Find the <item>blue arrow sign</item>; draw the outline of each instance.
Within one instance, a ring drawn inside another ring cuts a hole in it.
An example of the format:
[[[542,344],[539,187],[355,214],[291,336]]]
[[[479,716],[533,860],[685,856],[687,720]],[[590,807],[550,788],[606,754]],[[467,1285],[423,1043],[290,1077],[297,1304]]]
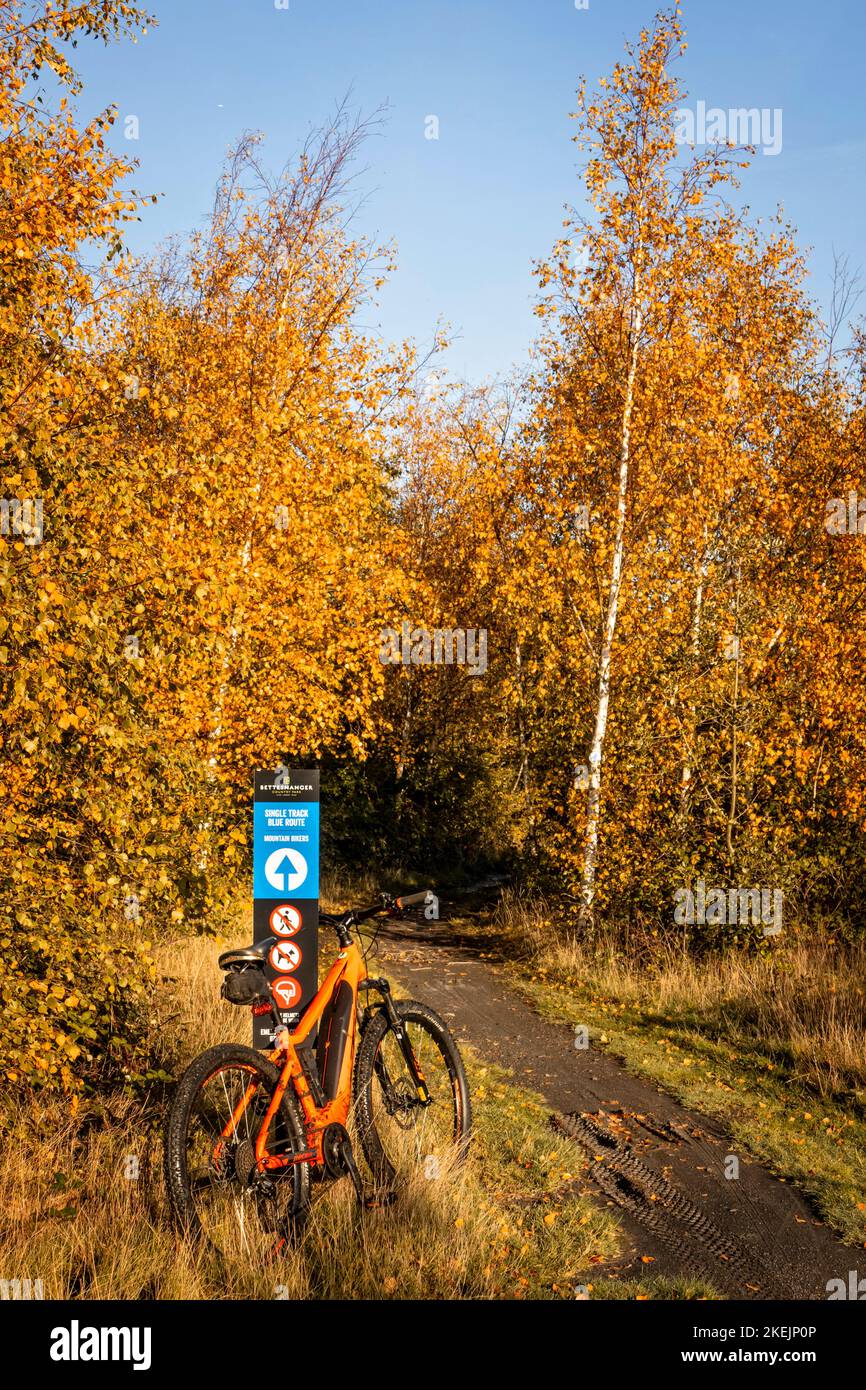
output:
[[[319,804],[313,801],[256,801],[254,808],[254,898],[290,897],[317,898],[319,894]]]

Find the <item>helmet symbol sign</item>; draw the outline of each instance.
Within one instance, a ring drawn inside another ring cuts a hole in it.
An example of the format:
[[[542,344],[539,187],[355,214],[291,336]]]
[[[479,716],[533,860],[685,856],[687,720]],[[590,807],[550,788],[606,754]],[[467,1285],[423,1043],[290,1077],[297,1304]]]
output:
[[[281,1009],[291,1009],[297,1004],[301,996],[301,987],[294,978],[287,976],[275,980],[272,985],[273,993]]]

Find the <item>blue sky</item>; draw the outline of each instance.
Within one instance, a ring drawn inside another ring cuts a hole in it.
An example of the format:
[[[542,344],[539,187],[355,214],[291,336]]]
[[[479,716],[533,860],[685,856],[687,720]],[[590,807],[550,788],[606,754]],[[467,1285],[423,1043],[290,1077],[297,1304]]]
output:
[[[118,128],[114,143],[141,160],[136,187],[163,195],[128,240],[143,252],[170,232],[191,230],[206,213],[225,150],[244,129],[262,130],[269,162],[280,167],[345,94],[365,114],[388,103],[384,128],[368,142],[360,188],[368,195],[356,222],[361,232],[397,242],[399,266],[371,320],[388,342],[410,336],[429,344],[438,318],[447,321],[458,339],[446,358],[449,375],[478,381],[522,362],[534,334],[532,262],[545,254],[560,232],[564,203],[581,199],[570,113],[579,76],[602,77],[659,6],[652,0],[591,0],[583,11],[571,0],[289,0],[289,9],[276,9],[275,0],[150,0],[160,23],[134,46],[79,45],[77,61],[87,84],[80,110],[89,114],[110,103],[139,118],[139,140],[127,142]],[[866,23],[864,0],[683,0],[689,49],[678,70],[694,106],[782,108],[783,146],[778,156],[757,155],[742,192],[756,215],[771,215],[779,201],[811,251],[812,294],[826,302],[833,247],[866,272],[866,85],[862,74]],[[425,118],[438,116],[439,140],[425,139]]]

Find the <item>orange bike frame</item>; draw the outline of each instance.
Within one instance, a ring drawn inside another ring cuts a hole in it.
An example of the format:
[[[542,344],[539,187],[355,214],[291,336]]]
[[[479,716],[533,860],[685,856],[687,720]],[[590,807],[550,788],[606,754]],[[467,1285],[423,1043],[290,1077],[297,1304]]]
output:
[[[357,1008],[359,985],[368,975],[360,947],[352,941],[338,955],[326,977],[293,1033],[284,1030],[277,1047],[266,1055],[279,1065],[282,1058],[280,1076],[255,1143],[256,1164],[259,1171],[282,1169],[296,1162],[323,1163],[322,1135],[330,1124],[346,1125],[352,1098],[352,1084],[358,1029]],[[297,1053],[319,1023],[337,988],[344,981],[351,987],[353,998],[348,1037],[343,1055],[335,1096],[321,1107],[316,1104]],[[303,1110],[307,1147],[305,1152],[289,1156],[275,1156],[268,1153],[267,1139],[271,1123],[291,1083]],[[222,1132],[221,1140],[229,1139],[236,1130],[238,1121],[258,1088],[251,1083]]]

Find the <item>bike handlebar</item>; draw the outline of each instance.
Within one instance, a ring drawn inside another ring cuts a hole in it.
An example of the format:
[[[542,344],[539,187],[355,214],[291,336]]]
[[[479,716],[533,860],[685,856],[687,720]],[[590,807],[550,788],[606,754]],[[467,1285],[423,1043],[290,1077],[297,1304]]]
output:
[[[332,914],[320,913],[320,921],[335,928],[341,937],[353,926],[380,914],[392,914],[405,908],[425,903],[433,896],[431,888],[419,892],[394,898],[387,894],[382,894],[381,900],[377,905],[366,908],[351,909],[343,914]]]
[[[432,890],[426,888],[424,891],[409,895],[401,896],[395,899],[396,907],[401,908],[426,903],[432,895]]]

